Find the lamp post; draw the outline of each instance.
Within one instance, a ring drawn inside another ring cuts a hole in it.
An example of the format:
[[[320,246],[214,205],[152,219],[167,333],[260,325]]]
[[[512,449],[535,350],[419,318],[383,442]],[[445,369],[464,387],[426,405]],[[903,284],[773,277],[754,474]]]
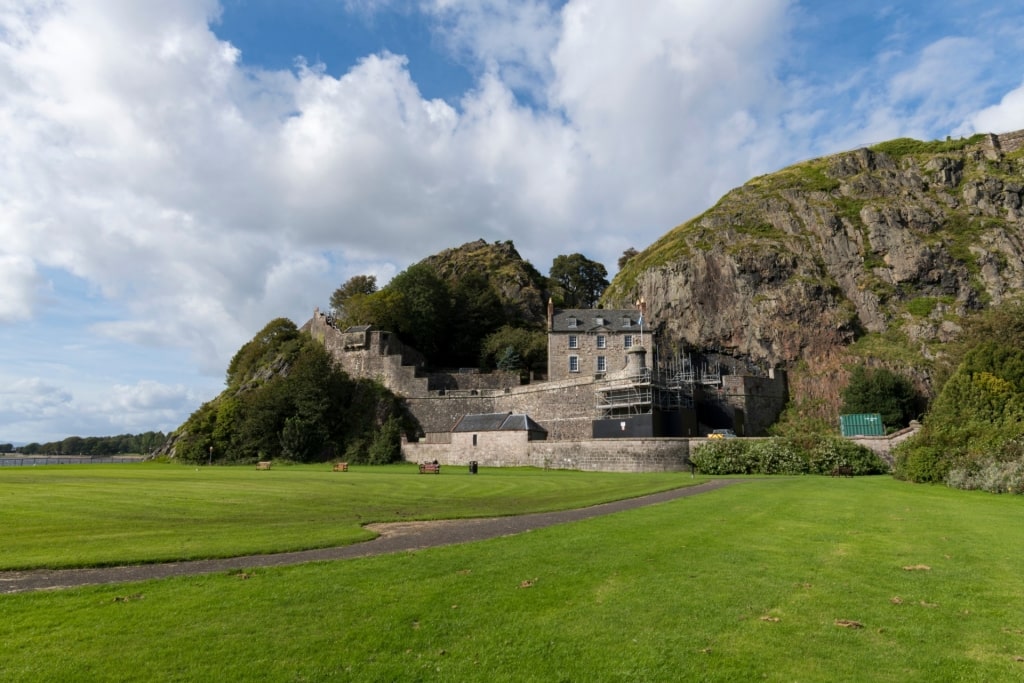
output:
[[[211,445],[209,448],[209,453],[208,464],[212,466],[212,458],[214,447]]]

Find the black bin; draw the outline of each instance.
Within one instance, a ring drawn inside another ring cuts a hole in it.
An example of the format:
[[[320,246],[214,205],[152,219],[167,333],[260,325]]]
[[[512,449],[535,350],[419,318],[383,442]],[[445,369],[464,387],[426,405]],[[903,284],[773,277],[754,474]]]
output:
[[[478,462],[476,461],[470,461],[469,464],[469,473],[473,474],[477,474],[478,470]]]

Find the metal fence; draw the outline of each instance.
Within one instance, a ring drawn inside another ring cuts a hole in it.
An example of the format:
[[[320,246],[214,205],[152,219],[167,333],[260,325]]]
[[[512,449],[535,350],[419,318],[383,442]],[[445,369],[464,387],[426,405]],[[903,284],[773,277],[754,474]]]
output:
[[[82,464],[105,464],[141,462],[148,456],[140,455],[88,456],[52,456],[36,455],[34,456],[0,456],[0,467],[10,466],[14,467],[23,466]]]

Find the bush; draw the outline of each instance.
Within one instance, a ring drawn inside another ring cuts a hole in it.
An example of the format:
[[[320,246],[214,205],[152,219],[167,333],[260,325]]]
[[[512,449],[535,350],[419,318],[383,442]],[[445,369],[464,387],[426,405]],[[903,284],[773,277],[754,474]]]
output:
[[[754,442],[750,447],[750,456],[757,461],[757,472],[764,474],[805,474],[808,470],[808,464],[800,449],[792,442],[785,439],[773,438]]]
[[[714,475],[743,474],[802,474],[806,473],[829,474],[838,466],[851,466],[855,475],[865,475],[887,473],[889,468],[885,461],[868,448],[839,437],[823,437],[809,450],[801,448],[797,441],[775,437],[767,439],[751,440],[729,439],[709,441],[697,447],[689,459],[695,469],[703,474]]]
[[[715,475],[740,474],[747,474],[755,472],[757,468],[756,458],[751,456],[750,443],[736,439],[720,439],[707,442],[697,447],[690,457],[691,462],[696,470],[704,474]]]
[[[836,468],[842,466],[848,466],[852,468],[854,475],[860,475],[881,474],[889,472],[889,467],[878,455],[869,449],[846,439],[835,437],[825,437],[811,451],[809,455],[809,472],[823,474],[829,474]]]
[[[952,461],[947,454],[947,449],[940,445],[921,443],[916,439],[912,439],[897,446],[895,452],[894,477],[901,480],[923,483],[937,483],[943,481],[950,470]]]
[[[992,493],[1004,493],[1019,494],[1024,493],[1024,459],[1009,462],[989,461],[977,467],[970,467],[951,469],[946,478],[946,484],[953,488],[968,490],[981,490]]]
[[[400,442],[402,430],[400,420],[393,416],[388,418],[374,436],[368,450],[367,463],[373,465],[387,464],[401,460],[401,446]]]

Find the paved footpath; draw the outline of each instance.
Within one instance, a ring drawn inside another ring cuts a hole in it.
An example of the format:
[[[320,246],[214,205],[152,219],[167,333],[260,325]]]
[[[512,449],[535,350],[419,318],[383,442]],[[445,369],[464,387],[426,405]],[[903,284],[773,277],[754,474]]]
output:
[[[183,562],[81,569],[0,571],[0,594],[60,589],[88,585],[139,581],[261,567],[283,566],[318,561],[347,559],[451,545],[517,534],[558,524],[576,521],[687,497],[742,482],[744,480],[714,480],[698,485],[579,509],[496,518],[372,524],[366,527],[382,535],[370,541],[345,546],[302,551]]]

